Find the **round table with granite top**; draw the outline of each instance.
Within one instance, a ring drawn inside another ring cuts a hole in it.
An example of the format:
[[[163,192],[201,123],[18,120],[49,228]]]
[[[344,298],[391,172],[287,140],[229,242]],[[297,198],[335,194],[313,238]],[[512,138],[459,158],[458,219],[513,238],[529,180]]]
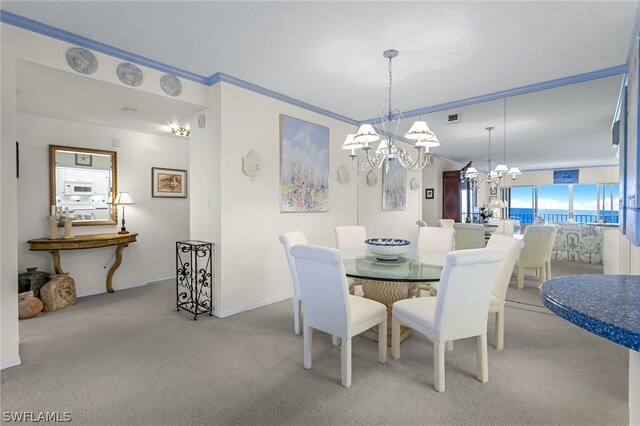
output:
[[[446,256],[446,252],[439,252],[420,250],[410,247],[407,252],[396,260],[391,261],[378,259],[366,249],[352,249],[342,250],[344,268],[347,276],[359,280],[356,284],[361,284],[364,297],[383,303],[387,308],[389,321],[388,332],[391,333],[391,325],[392,305],[396,301],[416,296],[416,288],[419,283],[439,281]],[[361,334],[366,337],[377,342],[377,326]],[[401,327],[401,342],[411,335],[411,329],[407,327]],[[391,344],[390,337],[387,344]]]
[[[540,298],[545,307],[564,319],[590,332],[623,346],[629,348],[629,417],[631,426],[640,423],[640,276],[628,275],[582,275],[578,276],[565,276],[549,280],[543,283],[540,289]]]

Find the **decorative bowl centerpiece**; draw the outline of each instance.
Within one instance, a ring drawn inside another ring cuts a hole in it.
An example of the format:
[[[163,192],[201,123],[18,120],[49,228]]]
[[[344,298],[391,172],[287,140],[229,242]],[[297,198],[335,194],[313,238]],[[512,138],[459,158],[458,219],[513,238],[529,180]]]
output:
[[[392,238],[372,238],[370,239],[364,240],[372,254],[379,260],[391,261],[396,260],[405,253],[410,243],[408,240]]]

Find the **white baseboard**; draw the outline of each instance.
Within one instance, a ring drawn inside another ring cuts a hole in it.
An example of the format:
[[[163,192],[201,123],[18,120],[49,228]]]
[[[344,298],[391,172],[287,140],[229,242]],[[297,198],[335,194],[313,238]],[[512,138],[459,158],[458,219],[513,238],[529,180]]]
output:
[[[272,298],[255,303],[238,307],[233,309],[222,312],[218,311],[215,311],[214,314],[216,317],[223,318],[236,314],[266,306],[275,303],[288,299],[292,299],[293,295],[292,293],[287,293],[289,294],[282,295]]]
[[[0,365],[0,370],[7,368],[13,367],[21,364],[21,360],[20,357],[18,357],[13,359],[1,362]]]
[[[162,278],[151,281],[128,284],[120,286],[115,286],[113,290],[117,291],[135,288],[145,286],[149,284],[154,284],[165,281],[170,280],[175,280],[175,277],[165,277],[167,278]],[[92,291],[86,292],[78,293],[77,297],[84,297],[89,296],[106,293],[106,288],[103,290]]]

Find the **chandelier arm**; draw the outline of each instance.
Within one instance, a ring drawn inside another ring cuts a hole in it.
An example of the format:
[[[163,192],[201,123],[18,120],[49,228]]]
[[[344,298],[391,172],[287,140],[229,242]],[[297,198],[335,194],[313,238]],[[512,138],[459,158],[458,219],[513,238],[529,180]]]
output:
[[[360,173],[364,173],[369,171],[372,169],[369,163],[367,162],[362,163],[362,167],[358,167],[358,156],[356,155],[352,155],[352,164],[356,171]]]
[[[372,155],[370,154],[371,150],[366,150],[368,151],[365,151],[367,159],[367,161],[371,168],[379,169],[381,168],[383,163],[384,163],[384,156],[380,156],[376,154]]]

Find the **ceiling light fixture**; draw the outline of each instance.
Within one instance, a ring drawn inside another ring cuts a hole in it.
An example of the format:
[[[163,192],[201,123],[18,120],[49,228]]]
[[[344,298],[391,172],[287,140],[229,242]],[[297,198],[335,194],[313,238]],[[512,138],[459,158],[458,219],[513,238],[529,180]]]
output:
[[[487,184],[493,187],[498,187],[502,186],[504,177],[509,175],[514,181],[521,173],[518,167],[507,167],[506,162],[506,98],[504,98],[504,104],[503,127],[504,131],[503,146],[503,163],[498,165],[493,170],[492,167],[493,159],[491,156],[491,131],[495,128],[491,126],[487,127],[488,135],[488,147],[487,172],[485,176],[481,177],[478,171],[475,167],[471,166],[467,168],[464,177],[470,183],[472,188],[476,188],[480,185]]]
[[[190,129],[186,127],[180,126],[171,126],[170,128],[172,134],[178,136],[182,137],[186,137],[190,136]]]
[[[439,146],[440,143],[425,121],[416,121],[405,135],[408,143],[412,143],[417,152],[417,157],[414,161],[406,150],[397,146],[397,135],[400,124],[404,118],[402,113],[397,109],[392,109],[392,59],[398,55],[398,50],[387,50],[382,55],[388,59],[389,87],[388,108],[383,111],[376,121],[377,128],[382,134],[382,138],[372,124],[362,124],[356,134],[349,134],[342,145],[343,149],[351,150],[350,155],[354,168],[359,172],[367,172],[373,169],[380,169],[386,160],[397,158],[402,166],[408,169],[416,171],[422,170],[430,161],[429,147]],[[366,154],[366,160],[358,166],[358,153],[360,149]],[[370,143],[380,141],[378,146],[373,152]]]

